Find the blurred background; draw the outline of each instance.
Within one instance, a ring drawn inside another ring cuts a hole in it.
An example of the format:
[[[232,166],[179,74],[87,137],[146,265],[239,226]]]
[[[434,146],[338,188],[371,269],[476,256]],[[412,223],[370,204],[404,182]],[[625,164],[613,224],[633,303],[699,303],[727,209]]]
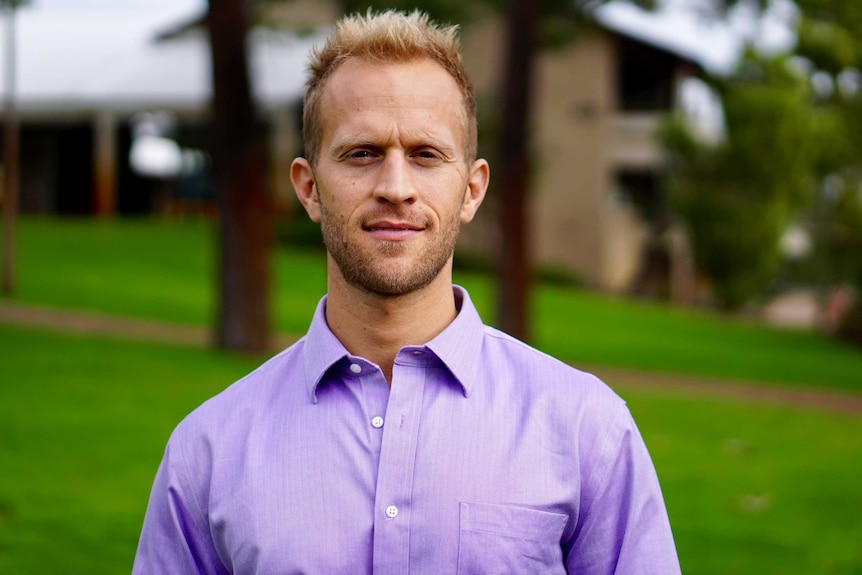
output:
[[[415,1],[295,0],[7,0],[0,2],[0,94],[3,106],[0,337],[0,572],[116,572],[130,569],[150,483],[169,432],[185,413],[303,333],[325,286],[325,257],[318,228],[308,221],[289,184],[289,161],[302,153],[301,122],[306,56],[343,13],[390,7],[427,10],[435,19],[460,24],[464,58],[479,100],[480,154],[492,163],[492,187],[476,221],[463,229],[456,258],[456,281],[469,288],[485,320],[575,365],[598,373],[628,401],[659,467],[685,573],[862,573],[862,291],[862,6],[854,0],[419,0]]]

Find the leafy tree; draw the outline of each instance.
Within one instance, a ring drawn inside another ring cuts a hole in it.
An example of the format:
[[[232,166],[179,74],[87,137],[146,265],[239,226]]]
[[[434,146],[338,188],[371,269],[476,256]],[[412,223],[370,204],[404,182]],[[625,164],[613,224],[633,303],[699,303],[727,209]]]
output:
[[[699,143],[679,120],[673,122],[664,130],[663,141],[674,158],[672,175],[669,181],[670,204],[688,227],[698,269],[710,278],[717,303],[724,308],[738,307],[753,297],[764,293],[780,264],[779,242],[783,233],[809,199],[816,167],[817,117],[812,106],[813,95],[806,77],[797,70],[788,55],[770,59],[749,52],[734,75],[713,82],[723,100],[727,132],[727,138],[717,146]]]
[[[698,144],[678,125],[670,126],[663,136],[677,158],[676,171],[670,187],[675,206],[690,226],[699,266],[712,277],[720,303],[732,307],[763,291],[778,266],[777,238],[791,220],[806,227],[815,246],[808,259],[784,265],[783,278],[823,287],[850,283],[862,294],[862,180],[862,16],[862,4],[843,0],[796,0],[800,15],[797,23],[798,43],[792,55],[770,60],[749,54],[745,64],[730,79],[716,82],[723,98],[728,121],[728,141],[712,149]],[[840,332],[862,343],[862,297],[858,297]]]
[[[821,103],[832,115],[833,125],[820,165],[822,180],[807,222],[814,238],[815,250],[809,262],[809,271],[813,270],[819,280],[824,283],[853,285],[856,289],[855,304],[838,330],[839,334],[862,344],[862,231],[862,75],[862,3],[843,0],[799,0],[797,4],[801,11],[798,27],[797,53],[812,65],[812,75],[821,87]]]

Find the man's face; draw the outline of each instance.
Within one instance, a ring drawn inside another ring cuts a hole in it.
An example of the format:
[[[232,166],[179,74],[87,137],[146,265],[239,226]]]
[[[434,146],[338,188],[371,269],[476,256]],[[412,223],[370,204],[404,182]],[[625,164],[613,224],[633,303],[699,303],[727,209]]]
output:
[[[376,64],[351,59],[340,66],[327,81],[321,102],[322,136],[317,165],[312,170],[302,158],[295,161],[291,173],[297,193],[313,220],[320,221],[325,244],[336,272],[349,285],[374,294],[396,296],[414,292],[433,282],[444,268],[449,269],[461,222],[470,222],[487,188],[488,168],[483,159],[468,165],[464,157],[463,138],[464,133],[462,96],[453,78],[438,64],[428,59],[396,64]]]

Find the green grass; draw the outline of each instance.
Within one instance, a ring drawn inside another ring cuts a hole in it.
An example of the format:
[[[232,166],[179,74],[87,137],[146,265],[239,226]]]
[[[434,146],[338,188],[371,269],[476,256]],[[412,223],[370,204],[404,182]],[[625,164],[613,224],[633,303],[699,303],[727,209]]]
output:
[[[126,573],[130,568],[152,480],[170,431],[185,413],[254,367],[260,361],[196,349],[61,334],[0,325],[0,573]],[[862,524],[857,515],[862,506],[862,417],[679,396],[660,391],[624,387],[619,390],[629,403],[650,449],[661,479],[685,574],[690,575],[725,575],[731,572],[769,575],[853,574],[862,572]]]
[[[253,361],[207,351],[51,334],[0,325],[0,462],[0,573],[120,573],[129,571],[152,479],[171,429],[192,408],[252,368]]]
[[[85,219],[24,219],[19,224],[18,239],[19,300],[28,303],[89,310],[192,324],[210,324],[215,316],[217,275],[215,229],[212,223],[201,221],[166,221],[135,219],[108,221]],[[310,313],[325,290],[325,263],[320,254],[304,251],[291,252],[280,251],[276,254],[273,268],[277,290],[275,301],[275,323],[279,329],[292,332],[304,332],[310,319]]]
[[[536,321],[538,346],[553,355],[578,361],[627,367],[729,378],[862,391],[862,350],[836,341],[816,332],[771,329],[751,322],[652,303],[632,301],[582,292],[575,293],[559,288],[547,288],[539,290]]]
[[[862,352],[816,333],[780,331],[707,313],[615,298],[558,286],[538,286],[534,291],[535,342],[539,347],[556,356],[578,363],[601,364],[787,384],[862,390]],[[194,324],[210,324],[214,316],[215,272],[214,254],[215,235],[211,225],[198,221],[124,220],[109,222],[86,220],[24,219],[20,224],[19,253],[20,301],[68,308],[87,309]],[[316,302],[325,290],[325,260],[322,253],[279,249],[274,258],[274,324],[281,331],[304,333]],[[487,276],[459,272],[454,279],[467,287],[486,321],[493,322],[494,287]]]
[[[857,511],[862,508],[862,419],[858,416],[690,397],[676,397],[669,393],[622,388],[651,452],[662,484],[684,572],[688,575],[704,575],[736,573],[785,574],[859,574],[862,570],[862,525]]]

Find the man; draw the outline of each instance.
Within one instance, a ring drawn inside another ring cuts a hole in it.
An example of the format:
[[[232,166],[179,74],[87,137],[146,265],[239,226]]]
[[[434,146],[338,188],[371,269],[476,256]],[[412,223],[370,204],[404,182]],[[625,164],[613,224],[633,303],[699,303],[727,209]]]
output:
[[[312,220],[320,222],[328,256],[328,289],[304,338],[190,414],[172,434],[153,488],[134,567],[134,573],[489,574],[493,573],[674,574],[680,570],[654,468],[624,402],[594,377],[575,370],[482,323],[465,290],[451,284],[452,258],[460,224],[472,220],[490,181],[488,163],[476,157],[475,100],[461,62],[454,28],[440,28],[421,14],[386,13],[342,19],[324,47],[312,55],[304,115],[306,157],[294,160],[291,171],[295,191]]]

